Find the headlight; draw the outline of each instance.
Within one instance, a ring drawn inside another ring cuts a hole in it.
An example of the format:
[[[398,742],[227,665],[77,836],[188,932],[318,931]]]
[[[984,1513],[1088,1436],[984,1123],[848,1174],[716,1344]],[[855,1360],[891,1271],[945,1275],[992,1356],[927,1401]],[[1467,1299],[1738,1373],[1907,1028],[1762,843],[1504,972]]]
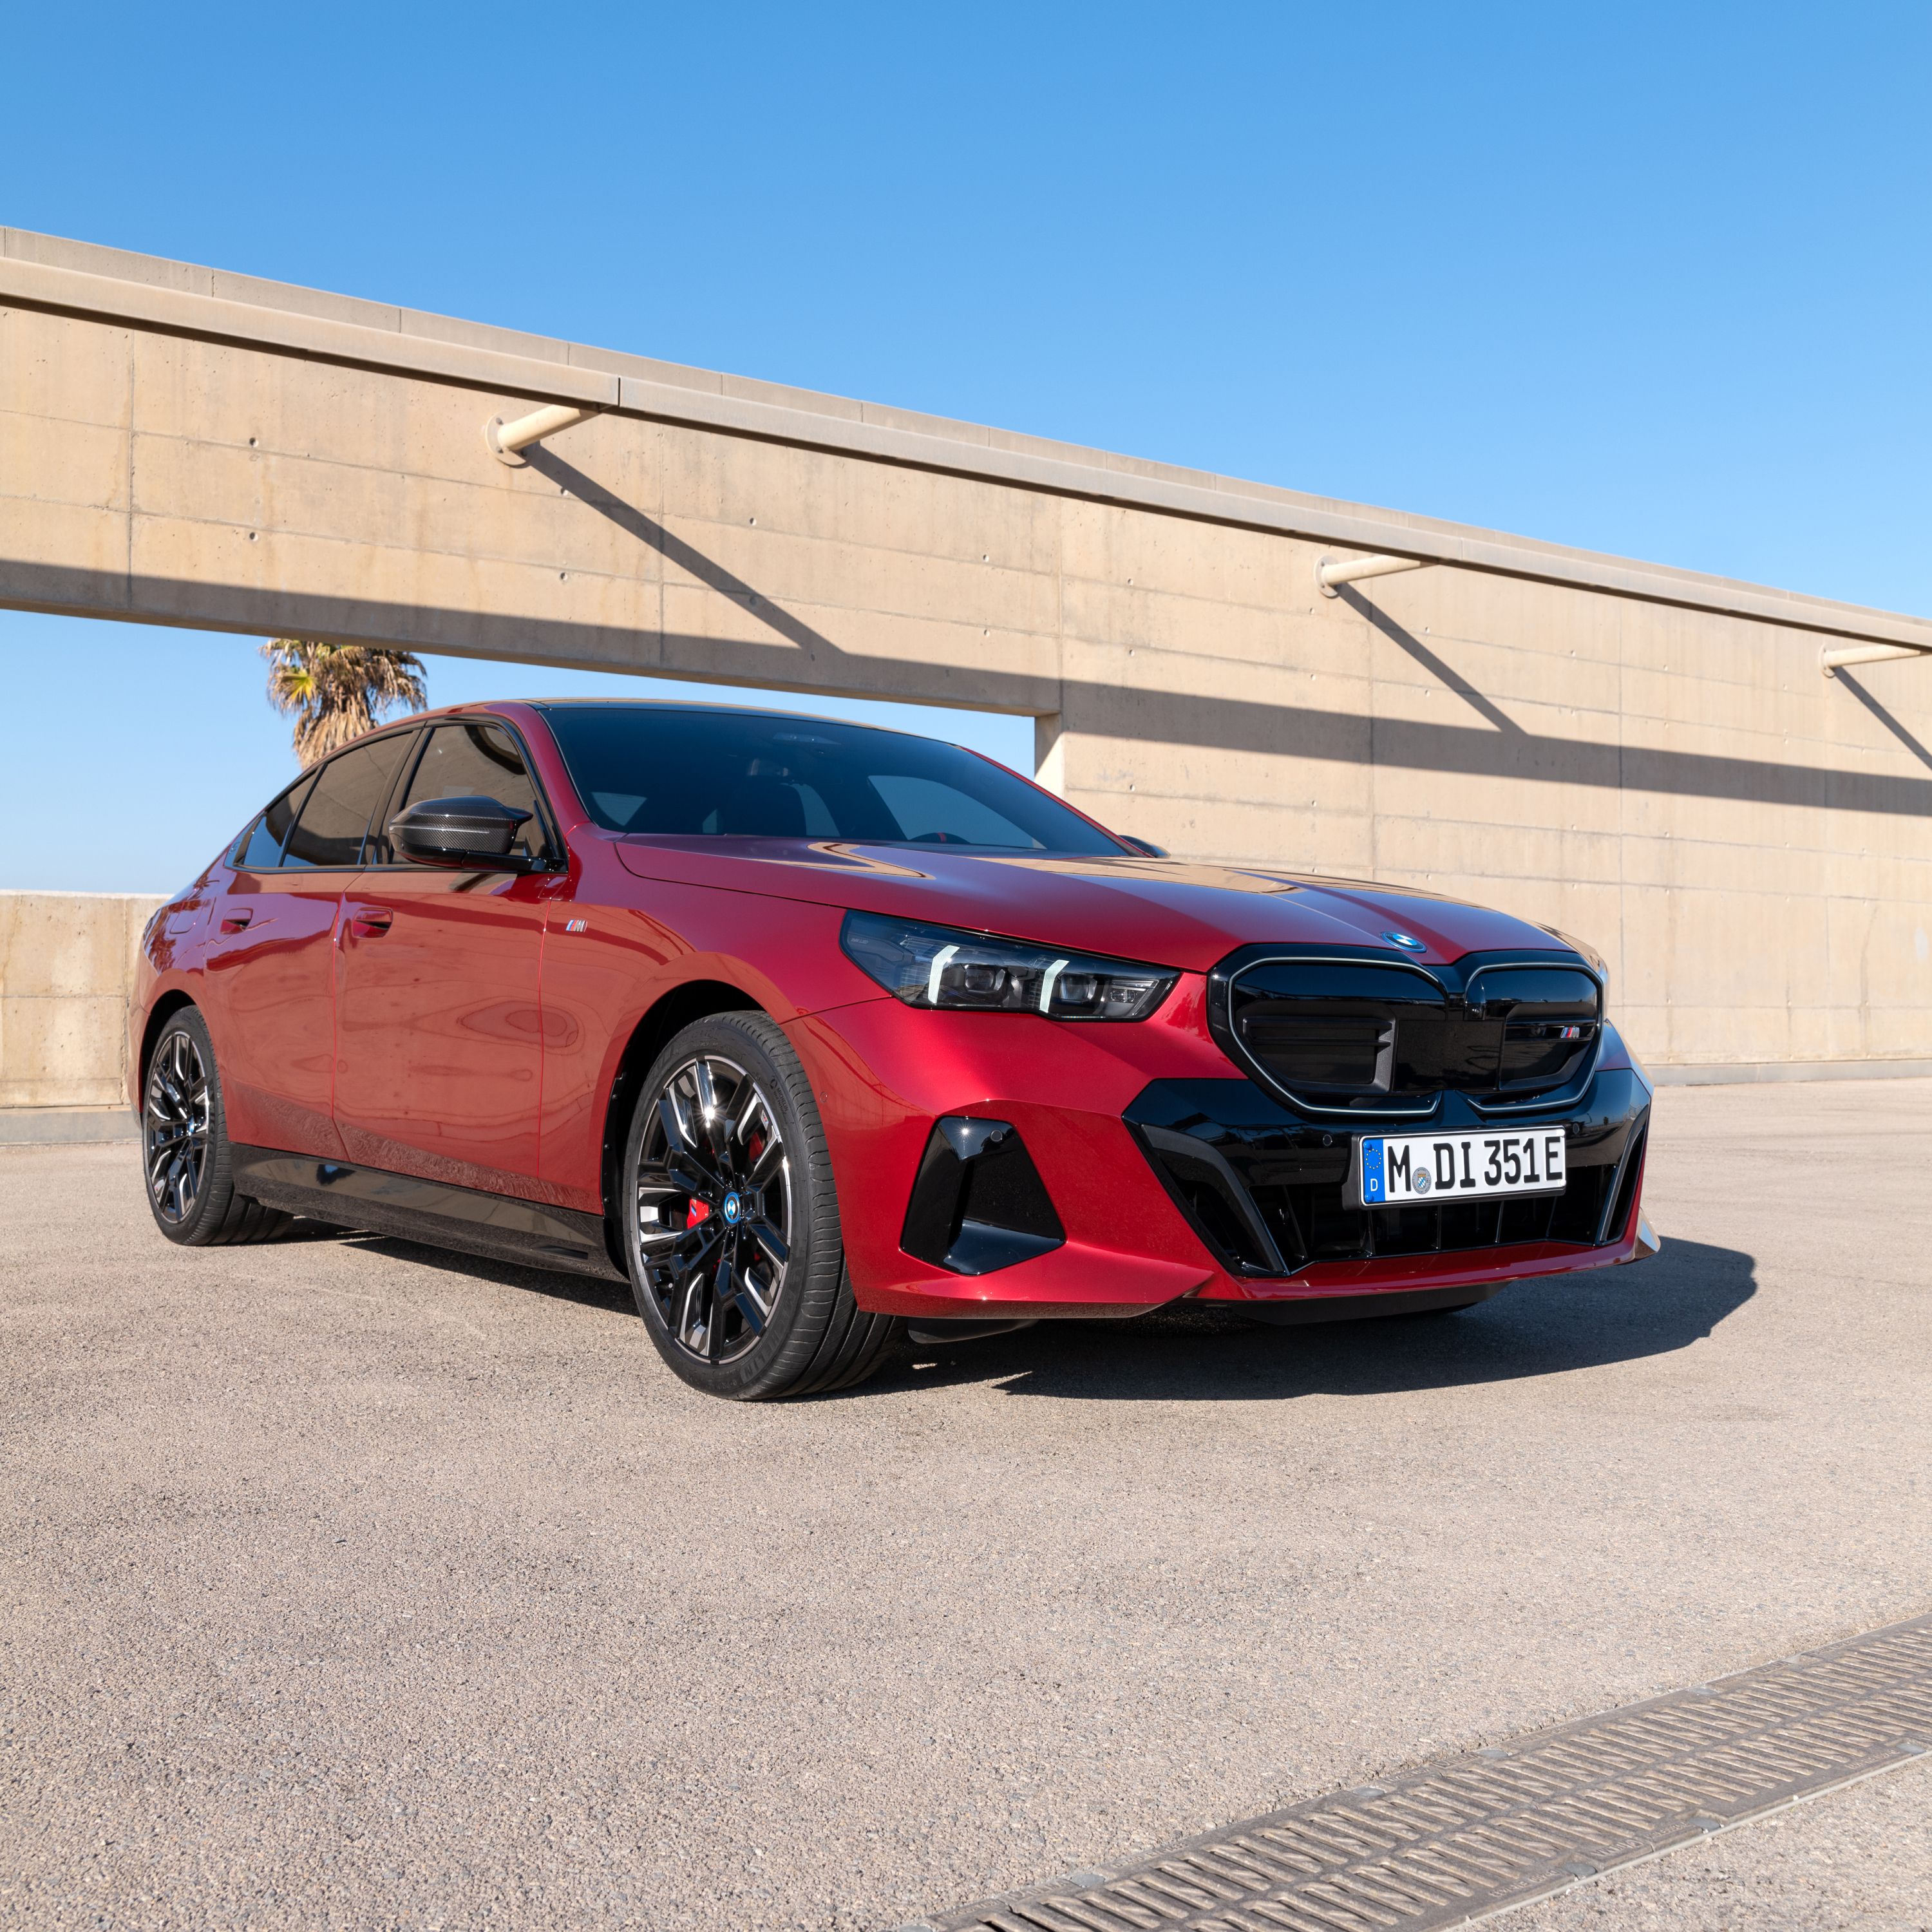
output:
[[[1158,1008],[1179,977],[1172,970],[856,911],[848,914],[841,931],[843,950],[861,969],[904,1003],[914,1006],[999,1012],[1037,1012],[1059,1020],[1141,1020]]]

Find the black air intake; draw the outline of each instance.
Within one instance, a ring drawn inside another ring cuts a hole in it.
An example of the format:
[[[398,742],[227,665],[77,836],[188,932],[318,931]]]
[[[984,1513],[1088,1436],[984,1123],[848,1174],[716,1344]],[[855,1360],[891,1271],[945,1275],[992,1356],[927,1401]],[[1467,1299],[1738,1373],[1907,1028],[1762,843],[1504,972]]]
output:
[[[955,1115],[939,1118],[926,1144],[912,1191],[901,1244],[905,1253],[962,1275],[981,1276],[1050,1251],[1064,1244],[1064,1230],[1018,1130],[1008,1122]]]

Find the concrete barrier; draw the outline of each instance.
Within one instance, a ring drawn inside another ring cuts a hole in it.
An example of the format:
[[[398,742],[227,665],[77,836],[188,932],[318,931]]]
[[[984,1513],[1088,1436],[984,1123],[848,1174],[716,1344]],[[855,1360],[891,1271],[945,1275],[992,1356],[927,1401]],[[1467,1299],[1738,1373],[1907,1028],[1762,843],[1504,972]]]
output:
[[[100,1138],[100,1124],[71,1114],[71,1110],[124,1106],[127,1073],[126,1010],[142,930],[158,896],[0,890],[0,1142]],[[1660,1084],[1694,1084],[1932,1075],[1932,1060],[1899,1056],[1852,1060],[1716,1061],[1692,1052],[1682,1058],[1660,1056],[1641,1017],[1635,1025],[1619,1010],[1612,982],[1612,1010]]]
[[[1234,860],[1462,896],[1576,933],[1610,960],[1613,1010],[1646,1060],[1702,1080],[1918,1071],[1932,1062],[1932,621],[1138,460],[53,238],[0,228],[0,605],[110,617],[1031,715],[1042,779],[1099,819],[1192,859]],[[601,411],[506,466],[485,446],[484,424],[545,404]],[[1821,675],[1825,656],[1888,649],[1911,656]]]
[[[0,1108],[69,1108],[122,1105],[126,1094],[126,1011],[142,930],[160,898],[152,896],[14,891],[0,891]]]

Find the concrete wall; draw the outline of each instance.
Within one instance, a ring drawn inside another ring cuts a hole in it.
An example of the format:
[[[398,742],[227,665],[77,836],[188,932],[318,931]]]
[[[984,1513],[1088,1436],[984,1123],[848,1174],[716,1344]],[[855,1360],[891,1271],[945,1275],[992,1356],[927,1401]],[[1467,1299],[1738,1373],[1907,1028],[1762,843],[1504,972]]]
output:
[[[1924,1066],[1932,1045],[1932,666],[1912,659],[1821,677],[1820,645],[1870,640],[1932,647],[1924,621],[1167,467],[7,230],[0,232],[0,604],[166,622],[399,643],[440,651],[1002,710],[1035,716],[1042,776],[1101,818],[1187,855],[1250,860],[1473,896],[1579,933],[1610,958],[1615,1010],[1647,1058],[1688,1071]],[[607,408],[511,469],[484,451],[483,420],[556,400]],[[1432,566],[1318,596],[1317,560],[1375,549]]]
[[[126,1094],[126,1013],[141,932],[160,898],[152,896],[0,891],[0,1108],[68,1108],[124,1104]]]

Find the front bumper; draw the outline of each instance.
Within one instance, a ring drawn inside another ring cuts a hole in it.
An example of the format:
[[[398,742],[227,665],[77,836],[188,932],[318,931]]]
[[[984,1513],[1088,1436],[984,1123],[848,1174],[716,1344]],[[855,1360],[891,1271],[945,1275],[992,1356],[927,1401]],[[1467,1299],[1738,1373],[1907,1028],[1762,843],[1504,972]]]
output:
[[[1354,1140],[1374,1124],[1342,1130],[1333,1121],[1301,1115],[1245,1080],[1153,1082],[1128,1108],[1125,1119],[1162,1184],[1222,1268],[1226,1298],[1270,1301],[1463,1287],[1634,1258],[1651,1090],[1634,1067],[1601,1070],[1570,1105],[1511,1117],[1510,1130],[1560,1126],[1566,1136],[1567,1183],[1562,1193],[1370,1209],[1353,1204],[1348,1192]],[[1453,1092],[1444,1094],[1424,1133],[1494,1132],[1498,1126]]]
[[[1347,1212],[1342,1198],[1352,1133],[1297,1114],[1237,1072],[1207,1033],[1202,981],[1190,975],[1155,1018],[1134,1024],[1074,1024],[1037,1018],[915,1011],[887,997],[814,1014],[788,1027],[819,1096],[841,1202],[843,1237],[856,1299],[866,1310],[931,1320],[1128,1316],[1188,1297],[1252,1306],[1388,1294],[1398,1298],[1610,1264],[1636,1258],[1648,1084],[1615,1052],[1570,1107],[1522,1116],[1523,1126],[1566,1124],[1574,1197],[1508,1203],[1490,1228],[1422,1226],[1416,1209]],[[1064,1235],[1056,1246],[984,1273],[964,1274],[906,1252],[908,1204],[940,1119],[962,1116],[1011,1123],[1044,1185]],[[1440,1121],[1447,1128],[1462,1102],[1448,1095]]]

